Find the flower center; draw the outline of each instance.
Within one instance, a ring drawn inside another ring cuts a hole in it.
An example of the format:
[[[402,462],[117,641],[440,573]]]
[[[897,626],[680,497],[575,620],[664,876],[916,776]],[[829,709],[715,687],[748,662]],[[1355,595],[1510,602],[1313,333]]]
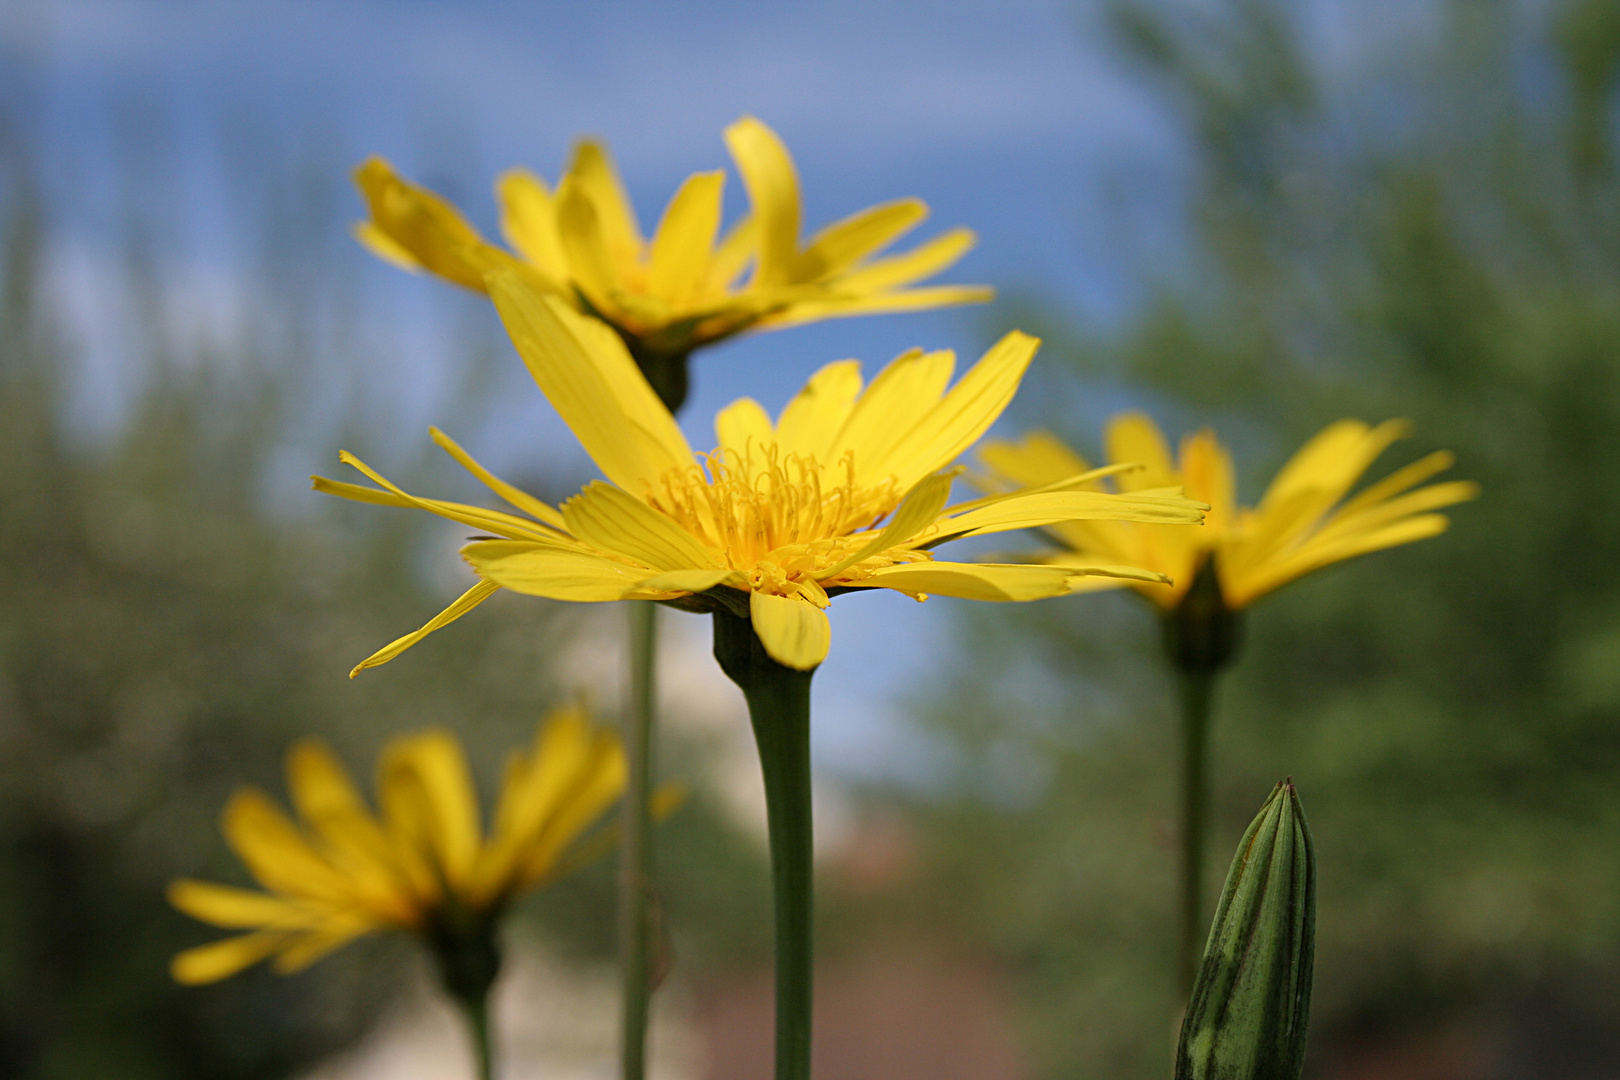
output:
[[[752,588],[785,594],[798,591],[808,577],[837,563],[861,547],[850,535],[871,528],[894,509],[903,494],[892,476],[873,486],[858,485],[852,452],[831,465],[823,465],[812,455],[784,453],[774,444],[760,446],[751,441],[743,448],[722,448],[706,456],[704,464],[665,473],[647,500],[702,540],[725,553],[730,567],[749,574]],[[866,576],[853,567],[838,578]]]

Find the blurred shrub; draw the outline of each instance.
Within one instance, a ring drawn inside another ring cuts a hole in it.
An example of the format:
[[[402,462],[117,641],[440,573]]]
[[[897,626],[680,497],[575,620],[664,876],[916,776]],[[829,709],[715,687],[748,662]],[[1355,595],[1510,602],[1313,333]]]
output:
[[[1245,652],[1218,701],[1214,745],[1221,822],[1214,849],[1233,843],[1272,782],[1291,773],[1311,806],[1322,866],[1315,1070],[1382,1069],[1377,1053],[1464,1030],[1466,1048],[1438,1066],[1447,1075],[1608,1076],[1620,1044],[1620,578],[1620,262],[1620,179],[1614,158],[1620,5],[1587,0],[1548,5],[1460,2],[1387,9],[1405,37],[1375,34],[1377,64],[1330,66],[1328,43],[1302,31],[1307,4],[1188,5],[1125,0],[1113,7],[1119,37],[1185,124],[1198,173],[1189,211],[1195,252],[1120,334],[1045,320],[1087,390],[1134,399],[1182,431],[1210,422],[1237,443],[1248,500],[1301,440],[1338,416],[1412,418],[1417,432],[1382,467],[1446,446],[1485,491],[1442,538],[1338,567],[1291,587],[1252,612]],[[931,729],[962,764],[958,797],[919,800],[957,927],[993,942],[1022,972],[1032,1034],[1046,1075],[1163,1076],[1171,1027],[1173,736],[1170,695],[1150,615],[1124,595],[972,613],[965,629],[977,657],[927,714]],[[1097,416],[1038,416],[1096,454]]]

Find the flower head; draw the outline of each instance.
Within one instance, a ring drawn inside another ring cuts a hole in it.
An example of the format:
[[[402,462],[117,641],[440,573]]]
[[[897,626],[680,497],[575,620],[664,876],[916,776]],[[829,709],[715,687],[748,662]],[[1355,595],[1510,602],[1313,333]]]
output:
[[[325,743],[311,739],[296,743],[286,758],[288,789],[300,820],[295,824],[266,794],[251,788],[238,792],[225,807],[221,826],[229,843],[266,892],[185,879],[172,883],[168,898],[181,911],[212,925],[251,932],[185,951],[174,958],[171,972],[184,984],[216,982],[270,956],[279,972],[294,973],[358,936],[382,929],[406,930],[439,944],[462,923],[486,924],[513,897],[565,875],[599,853],[615,836],[607,829],[584,843],[575,843],[622,793],[626,764],[616,735],[593,729],[579,709],[560,709],[542,722],[532,749],[511,754],[489,836],[481,834],[478,802],[462,749],[453,736],[439,729],[393,740],[382,753],[377,787],[380,818],[367,807],[349,775]]]
[[[490,244],[443,199],[398,177],[386,161],[372,157],[355,174],[372,215],[356,232],[379,256],[483,292],[488,271],[503,267],[528,273],[534,283],[612,324],[635,349],[676,355],[747,329],[760,329],[857,314],[919,309],[989,300],[993,291],[976,285],[905,289],[951,266],[975,243],[972,231],[957,228],[900,255],[878,255],[927,216],[928,207],[918,199],[901,199],[862,210],[801,242],[801,200],[795,165],[778,136],[759,120],[746,116],[726,129],[726,140],[751,200],[751,213],[721,237],[723,172],[695,173],[676,191],[650,241],[643,234],[606,149],[594,141],[581,141],[555,192],[528,170],[511,170],[497,184],[502,231],[515,254]]]
[[[615,334],[511,274],[491,275],[491,293],[515,345],[538,383],[606,477],[555,508],[495,478],[440,432],[434,438],[520,514],[412,497],[348,454],[343,458],[382,486],[381,490],[315,478],[319,490],[363,501],[419,507],[496,535],[462,549],[481,581],[436,619],[361,664],[382,663],[502,588],[574,602],[648,598],[693,606],[724,604],[750,617],[769,655],[779,663],[803,670],[821,663],[831,639],[825,610],[832,595],[853,589],[888,588],[920,599],[935,594],[1001,602],[1063,595],[1081,576],[1106,575],[1148,582],[1166,581],[1159,572],[1097,562],[1081,567],[936,561],[931,550],[945,540],[1079,519],[1118,519],[1182,525],[1199,522],[1203,507],[1171,491],[1114,494],[1085,489],[1097,472],[1055,478],[1039,487],[948,506],[954,460],[977,440],[1009,403],[1039,342],[1016,331],[1004,337],[948,391],[955,358],[949,351],[904,353],[864,387],[857,361],[841,361],[822,368],[774,421],[753,399],[741,398],[717,415],[715,450],[698,458]]]
[[[1417,487],[1452,465],[1452,454],[1438,450],[1346,499],[1351,488],[1387,446],[1407,433],[1408,424],[1394,420],[1373,427],[1356,420],[1339,420],[1316,435],[1279,471],[1257,508],[1238,507],[1231,458],[1208,428],[1183,439],[1178,468],[1158,427],[1141,413],[1125,413],[1109,423],[1106,440],[1110,461],[1140,463],[1144,468],[1102,480],[1123,492],[1177,484],[1210,507],[1203,530],[1185,530],[1123,520],[1058,522],[1044,528],[1065,549],[1046,556],[1049,564],[1084,567],[1094,560],[1125,563],[1161,571],[1172,583],[1129,582],[1165,610],[1178,605],[1201,567],[1211,558],[1226,608],[1235,610],[1313,570],[1360,555],[1437,535],[1447,527],[1448,519],[1434,510],[1476,497],[1477,485],[1459,480]],[[979,452],[991,491],[1036,484],[1083,471],[1086,463],[1053,435],[1037,432],[1019,443],[991,442]],[[1088,587],[1106,587],[1115,583],[1099,577],[1089,580]]]

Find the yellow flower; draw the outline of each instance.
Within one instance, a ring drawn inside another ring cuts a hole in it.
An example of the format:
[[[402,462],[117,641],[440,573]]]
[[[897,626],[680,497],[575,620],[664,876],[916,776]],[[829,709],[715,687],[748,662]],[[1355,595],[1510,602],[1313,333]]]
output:
[[[556,509],[498,479],[437,430],[434,439],[523,516],[411,496],[347,453],[342,457],[386,490],[315,478],[316,489],[362,501],[426,509],[503,539],[479,539],[462,550],[481,581],[426,626],[386,647],[355,669],[384,662],[500,589],[570,601],[662,600],[694,605],[722,603],[749,617],[771,658],[794,669],[813,669],[828,652],[828,597],[849,589],[889,588],[923,600],[927,593],[996,601],[1029,600],[1066,593],[1080,575],[1108,575],[1140,581],[1165,581],[1161,573],[1098,563],[1081,568],[935,561],[930,549],[947,540],[1080,518],[1196,524],[1203,508],[1170,491],[1115,494],[1081,490],[1097,473],[1055,478],[1037,489],[946,505],[955,471],[946,467],[977,440],[1010,402],[1039,342],[1016,331],[1006,336],[947,392],[955,360],[950,351],[904,353],[864,388],[857,361],[840,361],[820,369],[773,423],[759,404],[745,397],[724,409],[715,420],[717,448],[699,460],[612,330],[508,273],[490,278],[492,296],[514,342],[536,381],[610,482],[594,482]]]
[[[1126,412],[1109,423],[1106,439],[1109,460],[1146,466],[1111,478],[1122,492],[1177,484],[1210,507],[1203,530],[1185,530],[1140,523],[1102,521],[1057,523],[1044,529],[1066,549],[1045,557],[1049,564],[1083,567],[1091,561],[1125,562],[1163,572],[1174,584],[1130,583],[1164,609],[1175,608],[1206,559],[1212,556],[1225,607],[1234,611],[1310,571],[1360,555],[1437,535],[1448,526],[1448,518],[1432,511],[1476,497],[1477,485],[1461,480],[1416,487],[1452,465],[1452,454],[1440,450],[1406,466],[1348,499],[1345,495],[1384,449],[1409,432],[1407,423],[1392,420],[1374,427],[1350,418],[1328,426],[1299,450],[1277,475],[1257,508],[1237,506],[1231,458],[1208,428],[1183,439],[1178,470],[1163,435],[1146,415]],[[980,456],[990,475],[983,480],[990,490],[1036,484],[1085,470],[1085,462],[1054,436],[1037,432],[1019,443],[987,443]],[[1112,582],[1093,578],[1088,584],[1105,588]]]
[[[173,959],[172,974],[184,984],[216,982],[270,956],[277,972],[294,973],[358,936],[382,929],[405,930],[438,942],[460,921],[490,919],[514,896],[562,877],[601,852],[617,836],[610,827],[582,844],[574,843],[620,795],[625,781],[625,761],[616,735],[593,728],[578,709],[559,709],[542,723],[531,751],[511,754],[489,837],[481,836],[477,798],[461,747],[450,733],[434,730],[394,740],[383,750],[378,781],[379,818],[368,809],[346,770],[323,742],[311,739],[296,743],[286,758],[288,789],[302,823],[295,824],[263,792],[247,788],[231,798],[222,815],[223,834],[266,892],[190,880],[173,882],[168,897],[179,910],[215,926],[251,932],[183,952]]]
[[[777,135],[759,120],[746,116],[725,130],[726,140],[749,195],[752,212],[720,238],[723,172],[699,173],[689,177],[671,200],[650,242],[644,238],[606,149],[596,142],[583,141],[554,193],[533,173],[512,169],[497,182],[502,232],[516,255],[490,244],[446,201],[399,178],[384,159],[373,157],[358,168],[355,178],[370,207],[371,220],[358,226],[357,235],[380,256],[411,269],[422,269],[482,292],[486,273],[501,267],[528,272],[535,284],[612,323],[637,351],[678,355],[746,329],[763,329],[850,315],[929,308],[990,300],[994,291],[977,285],[905,289],[953,265],[976,241],[971,230],[957,228],[900,255],[876,256],[927,216],[928,207],[918,199],[903,199],[870,207],[822,230],[801,246],[801,195],[794,163]]]

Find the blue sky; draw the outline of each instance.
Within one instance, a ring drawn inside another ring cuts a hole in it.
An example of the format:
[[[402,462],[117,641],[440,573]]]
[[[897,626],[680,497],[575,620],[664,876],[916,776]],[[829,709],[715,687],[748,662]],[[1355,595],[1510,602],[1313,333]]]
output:
[[[58,268],[84,350],[87,415],[115,417],[119,389],[140,378],[138,364],[119,350],[126,311],[104,300],[116,241],[118,143],[155,111],[172,158],[150,181],[182,209],[157,239],[196,323],[228,328],[252,300],[240,265],[247,231],[221,193],[231,168],[278,167],[301,146],[318,144],[334,163],[382,152],[407,173],[452,192],[482,227],[494,228],[489,182],[517,162],[554,177],[579,133],[607,138],[646,224],[687,173],[728,164],[720,129],[743,113],[757,114],[781,133],[798,161],[811,229],[880,200],[916,194],[935,210],[919,234],[963,223],[980,232],[980,247],[944,278],[1037,295],[1058,312],[1105,326],[1129,313],[1148,281],[1174,275],[1179,248],[1179,204],[1191,180],[1179,131],[1149,89],[1114,55],[1094,5],[1053,0],[1011,2],[641,3],[539,4],[361,0],[158,2],[154,0],[10,0],[0,15],[0,55],[31,74],[53,208],[61,228]],[[887,768],[902,751],[896,699],[948,655],[947,600],[921,605],[886,594],[835,605],[833,653],[818,678],[818,753],[825,764],[855,772]],[[842,321],[741,340],[701,355],[686,423],[695,443],[708,444],[708,417],[733,397],[749,393],[774,411],[820,363],[852,355],[874,367],[911,345],[957,348],[964,364],[1008,324],[994,308]],[[446,338],[474,314],[441,283],[404,276],[345,245],[340,256],[373,292],[367,332],[411,378],[410,408],[432,423]],[[507,467],[533,454],[570,455],[568,437],[542,404],[517,393],[484,430],[462,437]],[[1353,56],[1348,4],[1312,4],[1313,35],[1329,55]],[[320,462],[288,460],[289,491]],[[740,207],[741,187],[731,177],[728,207]]]

